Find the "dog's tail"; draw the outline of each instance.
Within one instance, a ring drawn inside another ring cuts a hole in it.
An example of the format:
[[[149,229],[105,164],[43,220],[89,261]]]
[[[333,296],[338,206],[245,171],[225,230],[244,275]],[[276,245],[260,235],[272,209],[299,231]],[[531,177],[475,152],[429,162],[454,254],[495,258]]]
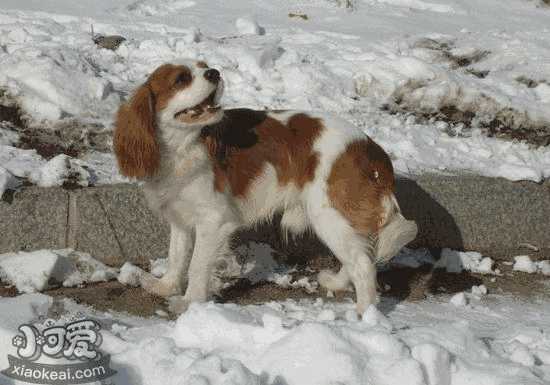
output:
[[[383,214],[383,225],[378,234],[369,236],[367,246],[370,250],[370,255],[374,263],[379,264],[383,264],[387,262],[396,255],[403,246],[414,240],[417,234],[417,226],[415,222],[404,218],[394,195],[392,195],[382,198]],[[319,284],[327,289],[333,291],[343,290],[347,288],[351,282],[349,274],[346,270],[345,266],[342,266],[339,272],[335,273],[329,270],[324,270],[319,273],[318,278]]]
[[[384,208],[384,212],[385,222],[378,234],[376,241],[374,260],[378,264],[382,264],[387,262],[397,254],[401,248],[416,238],[418,230],[415,222],[404,218],[394,195],[392,194],[383,198],[382,204]]]

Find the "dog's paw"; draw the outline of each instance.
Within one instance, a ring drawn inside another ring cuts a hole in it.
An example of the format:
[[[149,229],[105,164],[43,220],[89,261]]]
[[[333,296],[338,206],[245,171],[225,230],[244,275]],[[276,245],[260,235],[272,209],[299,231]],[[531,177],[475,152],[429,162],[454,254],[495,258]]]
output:
[[[329,270],[323,270],[319,272],[317,278],[318,282],[321,286],[330,291],[336,291],[345,290],[349,288],[350,280],[348,274],[343,270],[337,273],[335,273]]]
[[[182,290],[180,285],[172,279],[168,279],[165,277],[159,279],[148,273],[142,273],[140,279],[140,283],[142,288],[146,291],[152,294],[162,297],[168,297],[181,294]]]
[[[168,303],[168,308],[171,313],[180,314],[184,313],[188,308],[192,302],[184,296],[172,296],[167,299]]]

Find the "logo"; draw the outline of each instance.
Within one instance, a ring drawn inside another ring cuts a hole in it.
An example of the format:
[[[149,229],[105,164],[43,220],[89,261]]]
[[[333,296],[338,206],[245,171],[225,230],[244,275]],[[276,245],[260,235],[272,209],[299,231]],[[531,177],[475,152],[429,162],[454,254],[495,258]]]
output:
[[[17,350],[17,356],[8,355],[9,367],[0,373],[6,376],[23,382],[37,384],[67,385],[88,383],[105,380],[117,373],[110,368],[110,356],[102,354],[98,349],[101,344],[100,324],[95,321],[88,319],[72,319],[70,323],[64,324],[48,319],[42,324],[22,324],[18,329],[20,333],[13,337],[12,344]],[[36,362],[42,357],[49,363],[42,363]],[[57,364],[51,364],[57,359],[64,362]]]

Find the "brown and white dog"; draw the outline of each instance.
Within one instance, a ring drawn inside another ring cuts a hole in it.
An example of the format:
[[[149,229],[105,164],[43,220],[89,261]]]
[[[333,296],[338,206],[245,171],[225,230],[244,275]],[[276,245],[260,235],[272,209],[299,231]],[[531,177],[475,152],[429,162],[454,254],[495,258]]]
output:
[[[191,302],[208,300],[211,269],[217,257],[226,252],[231,235],[236,229],[272,218],[275,213],[282,213],[281,225],[284,232],[298,234],[311,230],[327,245],[343,265],[338,272],[321,271],[318,277],[319,283],[330,290],[342,290],[352,283],[356,291],[358,313],[363,313],[368,306],[376,302],[376,263],[388,260],[417,235],[417,225],[402,216],[394,195],[394,176],[391,161],[381,147],[359,130],[345,121],[326,115],[291,111],[271,112],[242,109],[223,110],[218,104],[224,86],[220,74],[202,61],[186,61],[180,64],[165,64],[156,69],[128,102],[119,108],[114,137],[114,148],[121,173],[144,181],[144,191],[150,205],[171,224],[168,272],[159,280],[146,272],[140,277],[143,289],[160,296],[171,297],[171,310],[183,312]]]

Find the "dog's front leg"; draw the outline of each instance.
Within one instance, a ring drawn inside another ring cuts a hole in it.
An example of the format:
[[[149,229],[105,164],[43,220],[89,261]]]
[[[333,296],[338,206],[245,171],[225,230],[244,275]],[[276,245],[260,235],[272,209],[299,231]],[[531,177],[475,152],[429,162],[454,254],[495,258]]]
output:
[[[208,299],[210,278],[213,266],[217,258],[228,250],[229,240],[232,234],[238,226],[231,222],[225,222],[211,219],[197,225],[196,232],[195,247],[188,271],[188,284],[186,292],[183,297],[172,297],[169,302],[170,310],[175,313],[181,313],[185,311],[191,302],[204,302]]]
[[[141,285],[146,291],[163,297],[167,297],[182,294],[185,286],[187,274],[193,241],[191,231],[182,229],[182,228],[171,223],[170,232],[170,240],[168,262],[168,268],[166,274],[160,279],[156,278],[150,274],[146,273],[141,278]]]

